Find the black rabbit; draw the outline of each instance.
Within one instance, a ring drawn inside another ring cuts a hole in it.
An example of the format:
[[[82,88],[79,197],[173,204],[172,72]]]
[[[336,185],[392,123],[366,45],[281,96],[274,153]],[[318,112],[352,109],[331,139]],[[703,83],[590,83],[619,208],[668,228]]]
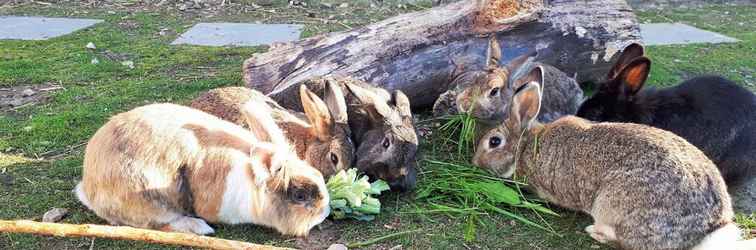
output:
[[[717,76],[705,76],[693,78],[675,86],[661,89],[649,88],[642,89],[650,70],[651,60],[643,56],[643,46],[633,43],[624,50],[618,61],[610,71],[606,82],[600,85],[599,90],[581,105],[577,115],[594,121],[629,122],[649,125],[670,131],[682,137],[703,151],[718,167],[728,186],[735,186],[751,180],[756,174],[756,95],[731,81]]]

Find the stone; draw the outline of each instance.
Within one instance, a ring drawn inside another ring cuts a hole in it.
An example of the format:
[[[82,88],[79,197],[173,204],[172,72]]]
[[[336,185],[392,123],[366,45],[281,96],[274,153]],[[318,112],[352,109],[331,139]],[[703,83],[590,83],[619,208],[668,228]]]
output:
[[[327,249],[328,250],[348,250],[348,249],[345,245],[341,244],[334,244],[330,245]]]
[[[88,49],[95,50],[96,48],[95,44],[91,42],[89,42],[85,47]]]
[[[52,223],[60,221],[68,212],[68,210],[63,208],[53,208],[45,213],[43,216],[42,221],[44,222],[48,222]]]
[[[22,96],[24,97],[28,97],[33,95],[37,92],[31,89],[26,89],[22,91]]]
[[[104,20],[92,19],[58,18],[40,17],[5,16],[0,16],[0,40],[4,39],[25,40],[44,40],[72,33],[72,32],[86,28],[101,22]]]
[[[302,25],[278,24],[258,24],[236,23],[199,23],[191,28],[171,43],[175,45],[183,44],[213,46],[251,46],[268,45],[278,42],[286,42],[298,40],[302,29]]]
[[[738,42],[739,40],[724,35],[709,31],[699,29],[695,27],[680,23],[649,23],[647,24],[640,24],[641,36],[645,45],[666,45],[681,44],[704,43],[729,43]]]

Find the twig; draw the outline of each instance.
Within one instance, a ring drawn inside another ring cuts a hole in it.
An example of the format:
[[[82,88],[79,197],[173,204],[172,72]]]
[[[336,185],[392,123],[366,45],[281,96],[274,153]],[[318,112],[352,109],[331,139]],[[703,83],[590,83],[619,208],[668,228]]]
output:
[[[37,184],[26,177],[24,177],[25,180],[31,184],[35,185]]]
[[[364,241],[360,242],[350,243],[346,246],[349,248],[359,248],[364,247],[375,244],[381,241],[400,236],[417,232],[421,231],[419,228],[415,230],[406,231],[394,233]]]
[[[185,246],[212,249],[246,249],[250,250],[265,249],[288,249],[271,246],[261,245],[250,243],[182,233],[166,232],[151,230],[120,226],[110,226],[86,224],[84,225],[53,223],[38,222],[23,220],[12,221],[0,220],[0,232],[21,233],[25,233],[63,237],[95,237],[125,240],[144,241],[144,242]]]
[[[352,27],[339,21],[336,22],[346,28],[351,30],[352,28]]]
[[[64,89],[64,87],[60,86],[51,86],[53,87],[42,88],[38,90],[41,91],[49,91],[53,90]]]
[[[24,104],[11,108],[11,110],[15,111],[20,109],[26,107],[30,106],[34,104],[34,102],[29,102]]]

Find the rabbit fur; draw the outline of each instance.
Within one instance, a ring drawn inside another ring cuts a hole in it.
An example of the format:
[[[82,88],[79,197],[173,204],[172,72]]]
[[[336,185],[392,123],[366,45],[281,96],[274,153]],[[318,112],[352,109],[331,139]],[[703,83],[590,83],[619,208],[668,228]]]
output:
[[[323,76],[303,81],[298,85],[305,85],[320,97],[324,95],[326,83],[331,82],[338,83],[345,95],[349,124],[356,147],[355,162],[354,166],[372,178],[382,179],[388,182],[393,190],[410,190],[415,187],[417,170],[418,139],[410,107],[410,102],[406,95],[398,90],[391,93],[383,89],[349,77],[339,76]],[[271,94],[270,97],[275,100],[283,107],[295,110],[303,110],[301,103],[291,101],[299,95],[293,86],[281,92]]]
[[[347,119],[347,108],[344,100],[344,96],[339,86],[332,84],[327,86],[329,90],[325,97],[325,102],[303,85],[299,88],[301,104],[305,107],[303,113],[285,109],[273,100],[258,91],[243,87],[227,87],[210,90],[202,94],[193,100],[190,106],[209,113],[242,126],[245,122],[241,109],[243,104],[250,100],[257,100],[264,103],[272,110],[272,114],[277,124],[283,131],[288,140],[292,142],[298,155],[321,172],[326,179],[339,171],[350,168],[354,160],[355,145],[352,141]]]
[[[644,125],[621,123],[595,123],[573,116],[567,116],[545,125],[536,120],[542,99],[538,82],[529,82],[513,98],[510,116],[498,127],[487,132],[478,144],[473,163],[507,179],[513,176],[524,178],[540,197],[560,206],[590,214],[595,223],[587,227],[586,232],[597,241],[612,244],[622,249],[713,249],[708,247],[715,246],[719,249],[736,249],[738,245],[739,231],[732,221],[734,215],[724,181],[713,163],[698,149],[683,139],[669,132]]]
[[[544,96],[542,111],[539,115],[538,119],[543,122],[549,122],[563,116],[575,114],[583,96],[582,90],[574,79],[553,66],[536,62],[535,58],[537,53],[533,52],[524,54],[513,59],[505,65],[500,65],[501,52],[499,44],[496,38],[492,36],[489,41],[486,69],[475,71],[464,71],[452,80],[451,89],[441,95],[434,105],[433,112],[435,116],[451,115],[466,111],[482,122],[494,126],[507,118],[511,98],[514,92],[525,83],[533,80],[527,77],[536,74],[541,74]],[[539,72],[531,72],[535,69]]]
[[[299,159],[274,123],[266,106],[260,103],[249,102],[243,112],[251,127],[260,128],[253,132],[195,109],[172,104],[154,104],[140,107],[114,116],[96,132],[86,147],[82,180],[75,189],[76,195],[83,204],[111,224],[198,234],[211,234],[214,230],[206,223],[252,223],[273,228],[284,234],[306,236],[310,229],[324,220],[330,212],[329,197],[322,175],[307,163]]]
[[[599,90],[582,104],[577,115],[584,118],[595,121],[629,122],[648,125],[669,131],[685,139],[703,151],[718,167],[729,187],[735,187],[751,181],[756,175],[756,95],[731,81],[717,76],[706,76],[696,77],[672,87],[657,89],[643,86],[650,71],[651,62],[644,54],[644,48],[638,44],[632,44],[624,49],[620,57],[608,74],[607,81],[599,85]],[[753,212],[753,205],[741,204],[737,199],[735,207],[751,207],[747,213]],[[755,197],[750,197],[743,202],[751,203]]]

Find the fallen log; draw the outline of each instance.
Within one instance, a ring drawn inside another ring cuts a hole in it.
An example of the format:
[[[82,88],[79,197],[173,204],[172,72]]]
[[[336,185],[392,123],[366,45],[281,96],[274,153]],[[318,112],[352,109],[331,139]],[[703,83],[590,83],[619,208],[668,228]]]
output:
[[[140,241],[154,243],[186,246],[211,249],[226,249],[269,250],[288,249],[250,243],[182,233],[166,232],[121,226],[111,226],[86,224],[82,225],[38,222],[25,220],[7,221],[9,220],[0,220],[0,232],[13,233],[24,233],[62,237],[92,237]]]
[[[538,51],[537,60],[557,67],[580,82],[600,80],[606,73],[615,54],[631,42],[639,42],[640,34],[635,16],[625,0],[465,0],[417,12],[404,14],[362,27],[343,32],[334,32],[271,47],[268,52],[254,55],[243,63],[243,78],[248,86],[268,94],[280,92],[310,78],[323,75],[350,76],[390,90],[401,90],[409,96],[414,107],[429,107],[447,88],[452,78],[462,70],[478,70],[484,67],[488,37],[496,34],[503,53],[502,64],[521,54]]]

